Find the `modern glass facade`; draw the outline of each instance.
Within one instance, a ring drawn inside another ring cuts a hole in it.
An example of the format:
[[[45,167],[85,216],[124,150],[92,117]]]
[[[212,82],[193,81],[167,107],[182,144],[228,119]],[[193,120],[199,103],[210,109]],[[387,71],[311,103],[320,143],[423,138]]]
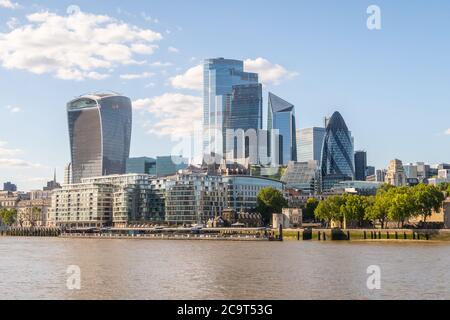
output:
[[[132,125],[132,110],[131,101],[129,98],[112,94],[100,94],[96,95],[89,95],[78,98],[68,103],[67,107],[69,132],[72,164],[72,183],[79,183],[82,178],[115,174],[123,174],[126,170],[126,161],[129,155]]]
[[[268,130],[278,130],[279,142],[278,155],[275,152],[275,148],[270,148],[270,152],[272,156],[278,156],[277,163],[281,165],[286,165],[291,161],[297,161],[297,145],[296,136],[295,113],[295,107],[290,103],[271,93],[269,93],[268,104]]]
[[[339,112],[335,112],[328,123],[324,140],[321,163],[321,168],[322,180],[324,184],[323,189],[325,191],[330,188],[331,182],[336,183],[337,180],[354,180],[354,151],[353,140],[344,120]]]
[[[360,181],[364,181],[366,180],[367,168],[367,153],[364,151],[356,151],[354,156],[355,164],[355,180]]]
[[[319,163],[313,160],[306,162],[289,162],[288,166],[286,171],[281,179],[282,182],[286,183],[286,188],[294,188],[302,191],[309,194],[314,194],[320,192],[320,176]]]
[[[258,74],[245,72],[244,71],[243,61],[218,58],[216,59],[207,59],[204,63],[204,107],[203,122],[204,126],[203,141],[203,151],[205,156],[218,155],[222,158],[226,151],[225,143],[226,139],[226,126],[230,123],[229,118],[232,108],[235,112],[233,113],[238,117],[240,112],[246,112],[238,110],[240,108],[237,102],[240,98],[237,95],[237,90],[236,86],[258,84]],[[233,98],[235,102],[233,107],[232,105],[233,89],[236,89]],[[247,93],[250,91],[243,88],[240,91]],[[252,102],[251,107],[255,106]]]
[[[157,157],[156,162],[156,175],[159,177],[163,177],[173,175],[177,173],[180,170],[186,169],[188,166],[188,160],[179,156],[160,156],[162,157]]]
[[[140,157],[136,158],[131,158],[127,159],[126,166],[126,172],[127,174],[131,173],[140,174],[148,174],[154,176],[156,176],[156,160],[152,158],[144,157]]]
[[[321,162],[321,157],[322,149],[326,131],[326,129],[321,127],[314,127],[310,128],[306,128],[297,130],[297,161],[300,162],[316,161]]]
[[[231,130],[232,134],[226,135],[226,140],[227,152],[233,152],[232,159],[238,159],[249,158],[251,163],[257,163],[258,159],[258,133],[262,128],[262,88],[261,84],[251,84],[249,85],[239,85],[233,87],[230,102],[231,107],[225,125],[225,130]]]

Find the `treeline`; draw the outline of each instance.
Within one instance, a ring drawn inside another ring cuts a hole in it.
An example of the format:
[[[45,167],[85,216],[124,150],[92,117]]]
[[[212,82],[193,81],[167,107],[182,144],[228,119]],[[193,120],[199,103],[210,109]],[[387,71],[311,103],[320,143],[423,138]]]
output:
[[[367,196],[348,194],[337,196],[332,196],[320,202],[314,199],[309,199],[306,206],[308,212],[313,209],[315,218],[326,223],[328,228],[332,221],[343,223],[350,223],[359,227],[370,225],[380,224],[381,228],[385,228],[388,222],[395,222],[399,228],[403,227],[405,223],[414,218],[420,218],[424,222],[432,215],[433,211],[439,211],[445,198],[445,193],[450,194],[450,185],[446,183],[436,186],[422,184],[412,187],[395,187],[387,184],[382,186],[377,192],[376,196]]]

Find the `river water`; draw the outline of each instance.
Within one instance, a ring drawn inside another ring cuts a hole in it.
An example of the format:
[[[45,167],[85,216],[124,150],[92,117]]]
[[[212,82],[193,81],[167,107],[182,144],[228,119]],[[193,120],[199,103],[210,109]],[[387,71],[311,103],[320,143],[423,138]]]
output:
[[[0,237],[0,299],[450,299],[450,243],[389,243],[347,242],[246,242],[121,240]],[[367,286],[367,268],[372,265],[379,266],[381,290],[369,290]],[[66,273],[69,266],[79,266],[81,289],[69,290],[66,281],[74,275]]]

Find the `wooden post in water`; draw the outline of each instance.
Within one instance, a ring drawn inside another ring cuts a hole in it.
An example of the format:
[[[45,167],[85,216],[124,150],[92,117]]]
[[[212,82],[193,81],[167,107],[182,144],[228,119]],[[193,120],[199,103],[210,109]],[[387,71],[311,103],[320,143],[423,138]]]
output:
[[[326,241],[326,233],[324,230],[323,236],[323,240]]]
[[[283,226],[281,223],[279,226],[279,240],[282,241],[283,241]]]
[[[364,232],[364,240],[368,239],[367,238],[367,235],[365,230]]]
[[[300,238],[300,231],[298,231],[297,235],[297,239],[299,242]]]
[[[390,235],[388,231],[387,231],[386,235],[387,239],[390,239]]]
[[[398,237],[398,232],[396,230],[395,234],[395,238],[397,241]]]
[[[347,231],[347,240],[350,240],[350,231]]]
[[[321,239],[321,233],[322,232],[318,231],[318,241],[322,240]]]

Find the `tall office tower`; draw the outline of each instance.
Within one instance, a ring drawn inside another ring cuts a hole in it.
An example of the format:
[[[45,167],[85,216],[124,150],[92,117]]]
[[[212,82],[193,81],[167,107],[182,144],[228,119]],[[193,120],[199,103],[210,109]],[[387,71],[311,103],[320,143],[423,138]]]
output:
[[[100,176],[116,174],[124,174],[126,170],[126,161],[129,155],[132,125],[132,109],[131,100],[127,97],[109,93],[105,94],[95,94],[82,96],[69,102],[67,107],[71,153],[71,183],[79,183],[82,178],[96,177]]]
[[[319,127],[314,127],[310,128],[306,128],[297,130],[297,162],[306,162],[316,160],[319,164],[321,161],[321,156],[322,150],[326,129]]]
[[[286,165],[291,161],[297,161],[297,146],[296,135],[295,112],[295,108],[292,104],[269,92],[268,105],[268,122],[267,126],[268,130],[278,130],[279,140],[278,160],[277,163],[281,165]],[[271,154],[277,150],[270,149]]]
[[[227,125],[231,125],[232,121],[229,118],[231,112],[237,117],[246,111],[239,108],[249,108],[254,111],[255,102],[251,97],[252,102],[246,101],[244,97],[239,97],[240,94],[248,95],[254,97],[253,89],[262,91],[261,87],[256,88],[239,88],[239,86],[252,85],[258,85],[258,74],[245,72],[243,61],[218,58],[216,59],[207,59],[204,63],[204,84],[203,149],[204,159],[208,162],[218,162],[220,163],[226,153],[226,133]],[[256,114],[261,119],[256,122],[262,124],[262,101],[261,104],[261,115]],[[256,124],[254,130],[260,129]],[[212,155],[215,161],[210,160]]]
[[[329,190],[337,183],[341,181],[350,180],[354,180],[354,151],[353,140],[344,120],[339,112],[335,112],[328,123],[324,140],[321,163],[321,168],[323,191]]]
[[[407,179],[403,166],[402,161],[397,159],[393,159],[395,160],[391,160],[388,169],[386,173],[385,180],[386,183],[395,186],[405,186],[407,183]]]
[[[64,167],[64,185],[71,184],[72,182],[72,167],[71,162]]]
[[[226,144],[228,152],[233,152],[232,159],[239,160],[249,159],[251,164],[258,164],[258,131],[262,129],[262,84],[250,84],[248,85],[238,85],[233,87],[230,102],[231,107],[228,113],[228,116],[225,122],[225,130],[230,130],[226,132]]]
[[[367,172],[367,153],[364,151],[355,151],[354,157],[355,167],[355,180],[360,181],[365,181]]]

